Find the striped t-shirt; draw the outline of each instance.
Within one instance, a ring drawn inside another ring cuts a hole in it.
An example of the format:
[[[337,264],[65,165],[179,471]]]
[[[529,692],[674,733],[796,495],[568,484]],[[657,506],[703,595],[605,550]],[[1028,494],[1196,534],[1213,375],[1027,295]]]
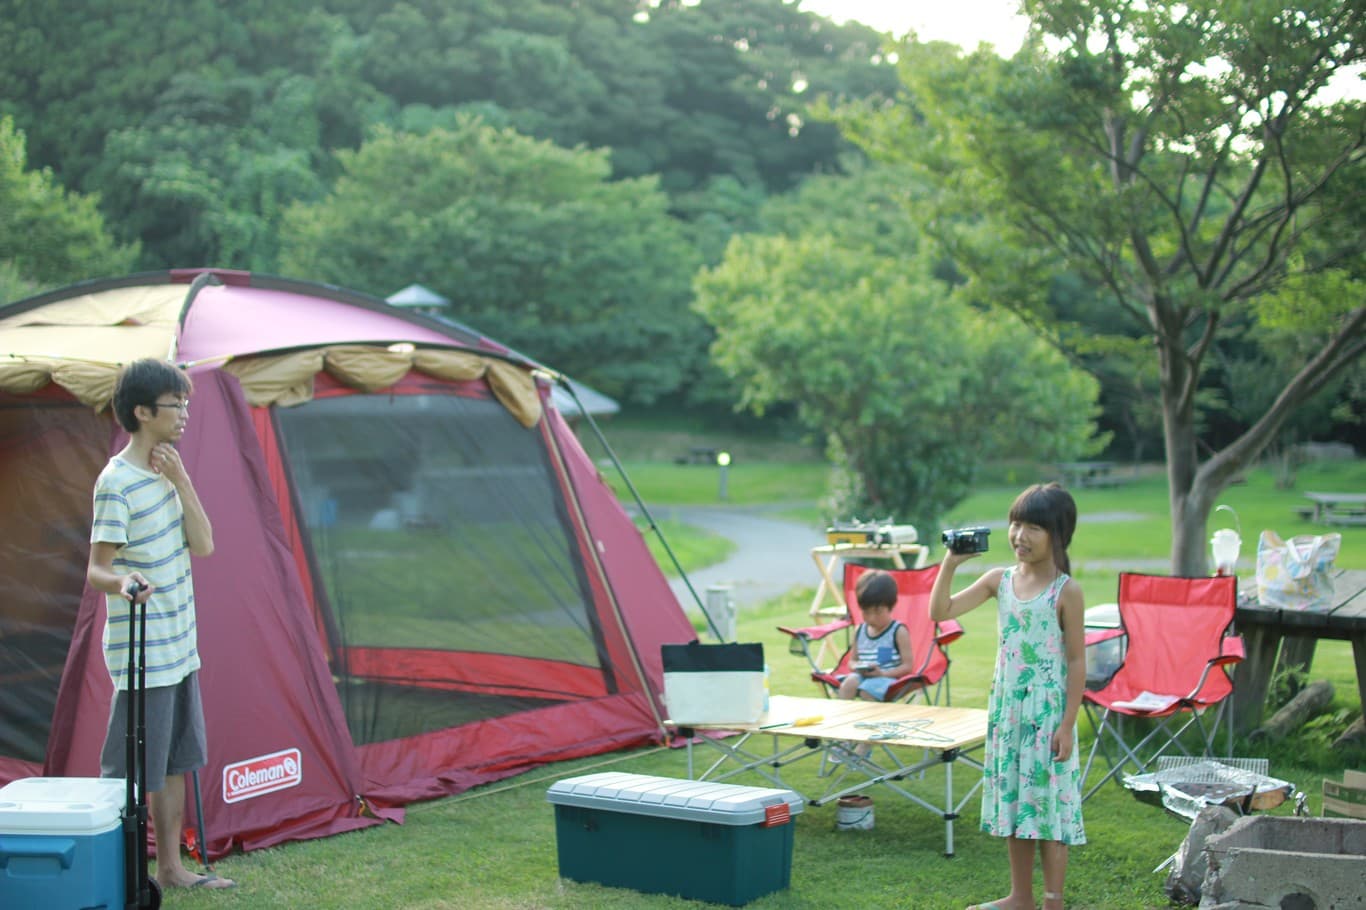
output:
[[[146,608],[146,686],[152,687],[172,686],[200,667],[197,645],[194,594],[191,576],[190,555],[183,525],[183,508],[173,484],[163,476],[133,465],[115,455],[100,474],[95,485],[92,543],[103,542],[118,545],[112,568],[120,575],[137,570],[155,586]],[[104,659],[117,689],[127,689],[130,603],[122,595],[106,595],[107,619],[103,639]]]

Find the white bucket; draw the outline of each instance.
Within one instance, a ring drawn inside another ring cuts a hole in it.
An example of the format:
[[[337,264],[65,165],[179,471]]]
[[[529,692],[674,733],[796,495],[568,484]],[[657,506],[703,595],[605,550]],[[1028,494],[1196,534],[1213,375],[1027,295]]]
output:
[[[838,800],[837,807],[836,829],[841,831],[852,830],[871,830],[874,826],[874,811],[872,798],[859,794],[842,797]]]
[[[1221,576],[1234,574],[1235,568],[1240,551],[1241,539],[1237,531],[1230,529],[1220,529],[1215,531],[1211,539],[1212,554],[1216,568],[1216,574]]]

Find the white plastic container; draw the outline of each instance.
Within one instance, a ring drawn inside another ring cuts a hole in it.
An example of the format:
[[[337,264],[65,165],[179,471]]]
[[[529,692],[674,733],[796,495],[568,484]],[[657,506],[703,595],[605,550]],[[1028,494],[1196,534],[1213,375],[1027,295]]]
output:
[[[1086,647],[1086,686],[1092,690],[1103,686],[1115,672],[1123,661],[1127,645],[1127,635],[1117,635]],[[1094,606],[1084,611],[1084,631],[1089,632],[1116,629],[1120,627],[1119,606],[1113,602]]]
[[[0,906],[6,910],[61,910],[75,907],[84,910],[122,910],[125,904],[124,840],[121,817],[127,787],[123,779],[38,777],[17,780],[0,789]]]

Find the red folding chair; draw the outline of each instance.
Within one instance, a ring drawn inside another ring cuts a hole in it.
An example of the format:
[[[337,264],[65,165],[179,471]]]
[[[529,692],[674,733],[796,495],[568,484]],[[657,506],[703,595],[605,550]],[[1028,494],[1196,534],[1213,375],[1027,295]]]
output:
[[[1199,733],[1202,756],[1212,757],[1220,719],[1228,720],[1228,753],[1232,754],[1232,683],[1226,668],[1244,658],[1242,638],[1227,634],[1234,619],[1237,592],[1235,576],[1193,578],[1124,573],[1119,574],[1118,605],[1121,630],[1103,630],[1088,635],[1088,644],[1111,635],[1127,634],[1127,644],[1122,663],[1106,684],[1084,692],[1083,703],[1096,734],[1081,778],[1085,782],[1098,752],[1103,753],[1110,770],[1084,794],[1086,799],[1131,764],[1141,774],[1170,748],[1191,755],[1179,737],[1193,725]],[[1152,721],[1151,729],[1125,730],[1125,720]],[[1214,719],[1207,725],[1205,715],[1212,710]]]
[[[898,597],[892,617],[907,627],[913,654],[914,671],[895,680],[887,692],[886,701],[910,700],[917,692],[929,703],[938,704],[942,693],[945,705],[949,703],[948,673],[949,667],[948,645],[963,635],[963,628],[955,619],[936,624],[929,616],[929,596],[940,566],[936,565],[920,569],[889,569],[897,584]],[[844,598],[849,618],[804,628],[778,627],[791,637],[789,651],[806,658],[811,667],[811,679],[821,685],[826,697],[833,697],[839,687],[839,676],[849,672],[855,655],[848,639],[856,625],[862,621],[855,593],[858,578],[870,569],[864,566],[846,563],[844,567]],[[820,667],[812,648],[827,637],[842,631],[846,632],[846,642],[840,658],[833,668]]]

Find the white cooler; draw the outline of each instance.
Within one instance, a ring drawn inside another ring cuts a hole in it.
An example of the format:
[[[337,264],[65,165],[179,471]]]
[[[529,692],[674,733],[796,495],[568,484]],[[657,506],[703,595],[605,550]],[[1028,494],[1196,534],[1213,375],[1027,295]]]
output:
[[[127,784],[123,779],[35,777],[17,780],[0,789],[0,908],[7,910],[122,910],[125,904],[124,841],[121,822]]]
[[[1087,646],[1085,650],[1086,662],[1086,685],[1088,689],[1100,689],[1113,676],[1123,660],[1127,649],[1127,636],[1121,634]],[[1118,604],[1108,603],[1094,606],[1084,611],[1083,627],[1087,633],[1121,628]]]

